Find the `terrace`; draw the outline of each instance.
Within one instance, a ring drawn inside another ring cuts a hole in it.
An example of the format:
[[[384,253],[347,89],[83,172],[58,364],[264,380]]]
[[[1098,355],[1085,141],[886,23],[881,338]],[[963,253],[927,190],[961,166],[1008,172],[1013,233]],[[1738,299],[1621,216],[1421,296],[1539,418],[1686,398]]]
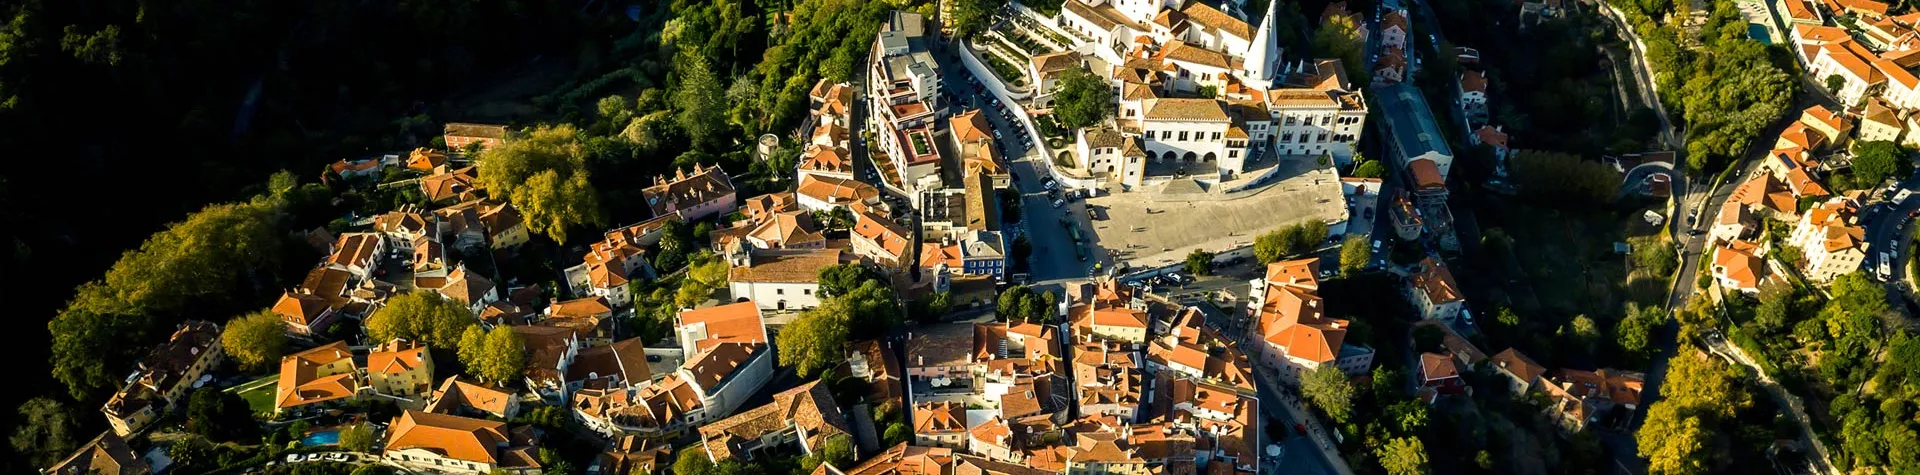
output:
[[[912,130],[905,133],[908,145],[908,151],[913,155],[906,160],[909,165],[915,165],[939,161],[939,156],[933,145],[930,131],[923,129]]]

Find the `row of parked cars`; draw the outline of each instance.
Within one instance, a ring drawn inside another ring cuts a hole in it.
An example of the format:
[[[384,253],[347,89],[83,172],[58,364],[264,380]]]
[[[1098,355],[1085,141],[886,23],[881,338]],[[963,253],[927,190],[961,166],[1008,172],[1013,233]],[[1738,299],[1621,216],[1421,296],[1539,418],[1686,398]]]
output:
[[[348,462],[353,460],[353,456],[342,452],[329,452],[325,453],[300,453],[288,454],[285,458],[286,463],[315,462]]]

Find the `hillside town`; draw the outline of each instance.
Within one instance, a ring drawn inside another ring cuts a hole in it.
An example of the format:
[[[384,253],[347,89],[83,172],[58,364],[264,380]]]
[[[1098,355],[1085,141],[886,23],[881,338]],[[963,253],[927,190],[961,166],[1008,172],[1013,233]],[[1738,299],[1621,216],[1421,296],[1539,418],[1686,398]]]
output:
[[[746,474],[1514,474],[1901,473],[1920,468],[1913,406],[1920,403],[1920,340],[1911,335],[1916,284],[1912,150],[1920,147],[1920,11],[1870,0],[1638,2],[1291,2],[1248,0],[814,0],[759,2],[676,0],[607,16],[655,30],[579,54],[650,54],[627,68],[531,100],[554,114],[423,113],[389,124],[413,136],[330,159],[317,173],[281,170],[234,203],[212,205],[164,228],[83,285],[50,324],[55,390],[22,404],[13,446],[42,474]],[[1719,68],[1744,61],[1755,70],[1737,79]]]

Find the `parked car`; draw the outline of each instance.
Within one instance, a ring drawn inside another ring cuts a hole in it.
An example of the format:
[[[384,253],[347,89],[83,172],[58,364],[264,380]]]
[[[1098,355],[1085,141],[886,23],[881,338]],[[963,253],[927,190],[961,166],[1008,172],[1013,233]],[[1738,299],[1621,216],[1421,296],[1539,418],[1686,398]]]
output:
[[[1052,201],[1052,206],[1055,208],[1060,208],[1064,206],[1065,201],[1060,199],[1056,199]]]
[[[1043,183],[1043,187],[1048,190],[1052,190],[1056,189],[1057,185],[1056,181],[1049,177]]]
[[[350,460],[350,457],[344,453],[334,452],[332,453],[328,453],[324,455],[325,460],[335,462],[345,462]]]

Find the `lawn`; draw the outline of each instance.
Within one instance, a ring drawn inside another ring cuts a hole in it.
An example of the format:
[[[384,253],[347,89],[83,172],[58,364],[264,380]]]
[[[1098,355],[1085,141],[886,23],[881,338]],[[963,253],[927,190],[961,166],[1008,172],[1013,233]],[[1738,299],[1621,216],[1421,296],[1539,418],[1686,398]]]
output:
[[[232,392],[237,392],[248,404],[251,411],[255,413],[272,413],[275,408],[274,398],[276,390],[277,375],[268,375],[256,380],[228,389]]]

